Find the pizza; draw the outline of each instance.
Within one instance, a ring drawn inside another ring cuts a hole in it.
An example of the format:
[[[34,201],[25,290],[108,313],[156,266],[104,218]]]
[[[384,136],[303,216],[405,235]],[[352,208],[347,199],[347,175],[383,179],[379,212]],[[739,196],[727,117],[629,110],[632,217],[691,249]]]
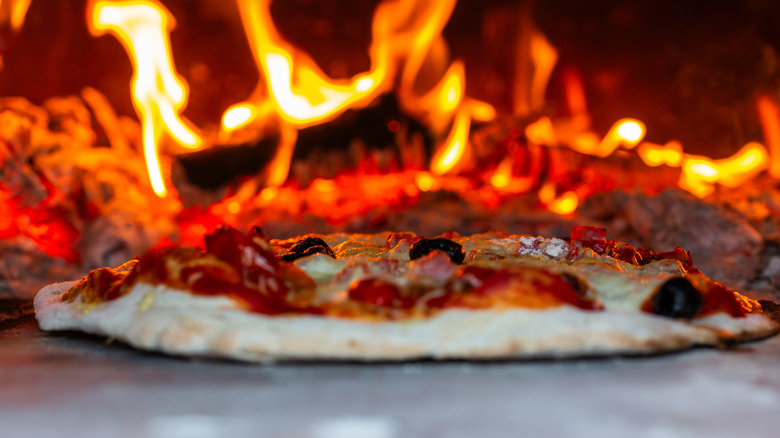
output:
[[[772,301],[756,301],[724,287],[696,269],[689,253],[679,248],[666,252],[655,252],[606,238],[605,229],[576,226],[567,239],[492,232],[465,236],[453,233],[427,238],[408,232],[393,233],[308,235],[284,240],[268,238],[258,226],[245,233],[225,225],[205,237],[202,247],[163,246],[120,266],[95,270],[79,281],[44,287],[35,297],[36,316],[42,330],[75,330],[119,340],[139,349],[193,357],[213,357],[255,362],[298,360],[394,361],[427,359],[458,360],[577,357],[654,354],[703,346],[722,346],[771,336],[778,331],[777,307]]]

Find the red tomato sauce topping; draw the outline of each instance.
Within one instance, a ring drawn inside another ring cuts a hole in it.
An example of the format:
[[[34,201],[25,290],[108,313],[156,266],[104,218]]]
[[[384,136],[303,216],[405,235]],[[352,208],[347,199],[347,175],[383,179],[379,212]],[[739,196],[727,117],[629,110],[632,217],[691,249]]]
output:
[[[480,267],[473,266],[463,268],[459,273],[460,278],[475,285],[464,294],[453,294],[450,299],[443,303],[443,307],[490,308],[503,308],[512,307],[541,309],[555,307],[565,303],[586,310],[596,310],[601,308],[599,303],[586,298],[580,295],[571,284],[558,275],[537,269],[522,267],[514,267],[496,270]]]

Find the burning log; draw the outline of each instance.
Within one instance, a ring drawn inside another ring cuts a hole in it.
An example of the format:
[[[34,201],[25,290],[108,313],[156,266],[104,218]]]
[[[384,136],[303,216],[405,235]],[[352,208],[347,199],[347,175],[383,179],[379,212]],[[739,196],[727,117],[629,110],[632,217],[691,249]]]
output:
[[[216,145],[211,148],[186,154],[178,155],[175,159],[183,169],[187,182],[204,189],[215,190],[242,177],[254,176],[260,173],[269,163],[272,159],[276,149],[277,137],[267,137],[260,140],[236,145]]]
[[[401,111],[394,95],[386,94],[379,97],[372,105],[360,110],[347,110],[329,123],[301,129],[298,133],[292,160],[293,177],[297,183],[306,186],[316,178],[333,178],[342,173],[383,173],[411,168],[423,168],[430,158],[432,146],[432,137],[423,125]],[[279,139],[278,134],[274,134],[236,145],[215,145],[208,149],[176,156],[175,160],[182,168],[187,181],[202,189],[214,190],[240,179],[258,175],[270,164],[276,152]]]

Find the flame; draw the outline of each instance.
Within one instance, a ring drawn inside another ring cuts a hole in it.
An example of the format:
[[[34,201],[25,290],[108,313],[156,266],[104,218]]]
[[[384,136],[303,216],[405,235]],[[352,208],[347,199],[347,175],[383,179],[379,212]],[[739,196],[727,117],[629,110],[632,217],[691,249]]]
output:
[[[99,36],[108,32],[118,38],[130,56],[134,66],[134,74],[132,82],[133,101],[142,123],[144,153],[152,188],[158,196],[164,197],[167,193],[158,159],[158,145],[165,131],[179,144],[190,149],[199,148],[201,140],[179,115],[186,105],[188,91],[185,82],[176,74],[173,64],[168,34],[175,24],[172,16],[162,5],[151,1],[101,1],[94,2],[88,10],[88,22],[92,36]]]
[[[502,189],[508,186],[512,179],[512,175],[513,161],[512,157],[508,157],[503,160],[499,164],[494,172],[490,178],[490,182],[495,188]]]
[[[373,17],[369,70],[340,80],[326,75],[308,54],[286,42],[277,31],[270,14],[270,0],[237,0],[240,14],[261,79],[251,97],[228,108],[223,115],[218,139],[225,142],[245,126],[269,128],[279,137],[276,152],[264,176],[239,189],[240,193],[222,203],[225,212],[235,215],[241,212],[243,203],[253,197],[267,203],[279,196],[277,188],[286,182],[299,129],[333,120],[348,109],[368,106],[379,94],[394,90],[403,111],[427,125],[436,142],[429,172],[419,172],[410,186],[415,193],[439,189],[442,180],[437,176],[455,173],[472,154],[469,136],[472,121],[490,121],[497,115],[492,105],[467,97],[465,90],[465,66],[461,60],[451,60],[442,32],[454,8],[455,0],[432,1],[416,0],[382,0]],[[642,121],[627,118],[616,121],[603,137],[589,130],[590,121],[582,81],[574,70],[564,72],[565,98],[572,119],[563,124],[542,116],[525,128],[525,134],[532,147],[565,145],[583,154],[604,158],[621,149],[634,151],[649,166],[680,167],[680,186],[701,197],[713,192],[715,184],[734,187],[768,168],[773,176],[780,177],[780,112],[774,99],[765,95],[756,102],[771,154],[759,143],[750,143],[733,156],[719,160],[684,153],[681,143],[671,141],[663,145],[643,141],[647,130]],[[91,30],[94,36],[110,32],[120,40],[134,62],[133,99],[143,124],[143,145],[152,187],[162,197],[166,192],[157,152],[163,132],[184,147],[198,148],[202,141],[180,116],[187,100],[187,87],[174,70],[167,34],[174,26],[170,13],[156,1],[117,1],[93,0]],[[517,51],[527,54],[530,61],[518,62],[517,76],[525,81],[515,85],[515,109],[521,116],[544,109],[546,88],[558,58],[557,52],[542,33],[532,26],[521,33]],[[514,176],[516,158],[508,155],[486,178],[493,193],[520,193],[539,186],[542,173]],[[582,191],[567,190],[570,186],[542,183],[537,197],[549,210],[565,215],[576,210]],[[311,184],[311,192],[325,197],[334,195],[333,181],[316,179]],[[395,120],[388,124],[389,131],[398,132],[402,126]]]
[[[729,187],[736,187],[744,183],[769,167],[769,155],[765,147],[761,143],[752,142],[747,144],[732,156],[719,160],[715,160],[702,156],[683,153],[679,143],[671,142],[664,146],[648,144],[642,144],[638,151],[641,158],[650,166],[665,164],[674,167],[681,167],[681,173],[679,183],[681,187],[699,197],[704,197],[714,192],[716,183]]]
[[[599,143],[587,142],[580,142],[571,144],[572,148],[582,153],[599,157],[607,157],[621,146],[627,149],[632,149],[641,141],[645,134],[645,126],[641,121],[634,119],[621,119],[615,123]]]
[[[427,191],[438,190],[439,186],[436,180],[430,173],[426,172],[418,172],[415,176],[415,182],[420,191],[427,192]]]
[[[442,175],[453,171],[466,151],[466,147],[468,140],[469,127],[471,122],[471,115],[465,112],[459,112],[453,123],[453,126],[444,144],[434,156],[431,166],[431,171],[435,174]]]
[[[256,101],[270,99],[281,117],[289,123],[299,128],[325,122],[336,117],[348,108],[367,105],[382,90],[388,72],[381,66],[374,66],[371,71],[357,75],[347,80],[338,80],[327,77],[307,54],[294,48],[283,40],[276,29],[270,14],[270,0],[239,0],[238,4],[241,16],[255,61],[265,80],[265,88],[256,90]]]
[[[575,211],[579,203],[579,199],[576,193],[572,191],[567,191],[557,196],[557,189],[555,184],[551,181],[546,181],[538,191],[538,198],[549,210],[561,215],[566,215]]]
[[[430,165],[431,171],[438,175],[451,172],[458,167],[459,162],[467,153],[471,120],[486,121],[495,118],[495,109],[489,104],[465,97],[465,67],[461,61],[453,61],[447,68],[448,57],[446,45],[441,33],[451,14],[456,0],[432,2],[416,0],[386,0],[377,7],[372,30],[374,39],[370,51],[373,64],[384,65],[402,62],[401,74],[397,92],[402,109],[407,113],[422,121],[437,135],[447,134],[445,139],[438,144]],[[437,80],[434,72],[445,70]],[[426,88],[426,83],[433,83]],[[448,125],[451,129],[446,133]]]
[[[556,146],[558,142],[554,127],[552,121],[547,117],[540,117],[540,118],[526,127],[525,132],[526,136],[530,142],[540,145]]]
[[[642,143],[637,149],[637,153],[647,166],[654,167],[665,165],[672,167],[679,167],[683,158],[682,145],[676,141],[671,141],[663,145],[646,142]]]
[[[564,89],[567,106],[575,123],[581,124],[584,129],[591,122],[587,111],[587,103],[583,84],[579,74],[573,69],[569,69],[564,72]]]
[[[18,32],[21,28],[24,22],[26,14],[30,4],[31,0],[0,0],[0,23],[5,27],[9,27],[14,32]]]
[[[255,106],[269,100],[285,124],[286,140],[282,140],[270,171],[274,176],[266,184],[282,184],[286,177],[294,144],[295,130],[332,120],[348,108],[361,108],[367,105],[379,94],[392,88],[398,76],[397,94],[403,111],[425,123],[435,135],[444,137],[437,148],[431,169],[438,174],[450,172],[467,150],[470,120],[486,121],[495,118],[495,109],[486,103],[465,98],[465,68],[461,61],[449,62],[445,43],[441,33],[454,8],[455,0],[435,2],[416,0],[384,0],[376,9],[372,25],[372,41],[369,51],[371,66],[369,70],[348,79],[335,79],[327,77],[307,54],[293,47],[282,39],[272,21],[269,8],[270,0],[239,0],[238,5],[255,61],[264,79],[251,100]],[[223,130],[230,131],[233,114],[223,116]],[[250,103],[242,103],[228,109],[248,107]],[[436,77],[438,71],[445,72]]]
[[[235,130],[250,123],[256,116],[256,109],[253,105],[244,103],[245,104],[236,104],[227,109],[223,115],[221,125],[225,130],[230,131]]]
[[[579,199],[576,193],[572,191],[567,191],[562,194],[550,202],[547,206],[548,209],[560,215],[567,215],[573,213],[577,208],[579,204]]]
[[[644,124],[637,120],[629,119],[625,119],[617,122],[615,129],[615,138],[623,142],[626,148],[632,148],[644,137],[645,129]]]
[[[558,58],[557,50],[552,46],[544,35],[541,32],[535,31],[531,38],[531,55],[533,62],[535,68],[531,85],[530,106],[530,110],[538,110],[543,108],[545,103],[545,95],[548,82]]]
[[[764,134],[764,137],[770,152],[771,160],[769,168],[769,174],[774,178],[780,178],[780,111],[776,99],[766,95],[763,95],[758,98],[756,103],[759,117]]]

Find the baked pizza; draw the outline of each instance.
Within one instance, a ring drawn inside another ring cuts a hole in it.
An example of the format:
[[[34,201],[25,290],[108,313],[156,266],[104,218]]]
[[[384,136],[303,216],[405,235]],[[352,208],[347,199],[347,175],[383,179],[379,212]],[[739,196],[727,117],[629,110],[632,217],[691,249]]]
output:
[[[36,316],[43,330],[76,330],[120,340],[141,349],[177,355],[226,358],[246,361],[315,360],[385,361],[431,359],[510,359],[652,354],[703,346],[720,346],[767,337],[778,332],[774,302],[753,300],[724,287],[696,269],[689,253],[679,248],[659,253],[607,239],[603,228],[575,227],[569,239],[490,233],[463,236],[453,233],[425,239],[410,232],[397,233],[309,235],[287,240],[269,239],[257,226],[248,233],[224,226],[204,238],[203,247],[161,247],[121,266],[94,270],[81,281],[49,285],[35,297]]]

